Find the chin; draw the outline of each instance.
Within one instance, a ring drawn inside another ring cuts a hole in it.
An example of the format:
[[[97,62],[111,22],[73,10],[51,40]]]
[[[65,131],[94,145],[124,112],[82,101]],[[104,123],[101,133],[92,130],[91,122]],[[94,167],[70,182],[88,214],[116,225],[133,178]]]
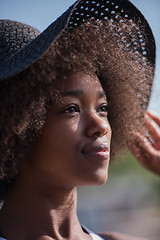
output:
[[[108,178],[108,174],[103,175],[105,176],[97,176],[97,179],[96,177],[94,185],[101,185],[105,184]]]
[[[84,180],[83,184],[80,186],[96,186],[105,184],[108,178],[108,171],[105,170],[105,171],[100,170],[98,171],[91,176],[91,173],[86,180]]]
[[[94,175],[93,177],[94,181],[94,185],[101,185],[105,184],[108,178],[108,166],[107,168],[103,168],[97,169],[97,170]]]

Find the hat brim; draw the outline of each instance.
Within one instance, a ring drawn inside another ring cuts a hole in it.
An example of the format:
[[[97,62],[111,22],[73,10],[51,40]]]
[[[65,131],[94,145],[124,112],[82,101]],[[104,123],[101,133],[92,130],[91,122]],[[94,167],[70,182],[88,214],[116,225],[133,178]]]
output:
[[[96,15],[95,17],[95,12],[92,12],[93,7],[96,10],[103,6],[104,6],[104,9],[108,9],[108,4],[110,4],[110,12],[107,10],[103,16],[104,19],[106,13],[106,16],[112,15],[112,12],[119,13],[122,15],[126,16],[131,19],[136,23],[140,22],[142,32],[145,36],[146,39],[147,37],[146,44],[147,53],[146,57],[153,66],[155,63],[155,43],[153,35],[151,30],[146,20],[139,10],[128,0],[116,0],[114,5],[112,6],[110,1],[105,1],[101,0],[95,1],[87,0],[89,1],[79,0],[74,4],[61,16],[54,22],[44,31],[28,44],[14,54],[6,58],[1,61],[0,66],[0,81],[4,80],[17,74],[21,72],[27,68],[40,58],[49,48],[62,34],[65,29],[69,26],[74,27],[73,19],[71,20],[72,17],[79,8],[80,11],[81,7],[79,6],[83,6],[87,4],[87,10],[84,11],[82,7],[83,15],[79,10],[79,15],[76,19],[76,26],[82,23],[86,20],[93,17],[98,19],[102,16]],[[119,9],[114,7],[118,5]]]

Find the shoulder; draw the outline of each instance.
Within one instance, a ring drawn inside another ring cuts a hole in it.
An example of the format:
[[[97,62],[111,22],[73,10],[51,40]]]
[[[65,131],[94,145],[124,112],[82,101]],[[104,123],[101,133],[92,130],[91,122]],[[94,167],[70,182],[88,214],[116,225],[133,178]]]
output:
[[[104,233],[101,233],[99,234],[107,240],[147,240],[149,239],[135,237],[127,235],[114,232],[108,232]]]

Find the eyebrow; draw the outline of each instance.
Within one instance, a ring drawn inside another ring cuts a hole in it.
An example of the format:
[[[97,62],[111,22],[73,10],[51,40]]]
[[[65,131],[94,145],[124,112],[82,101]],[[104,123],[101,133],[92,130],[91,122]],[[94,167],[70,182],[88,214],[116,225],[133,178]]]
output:
[[[60,95],[61,97],[72,96],[80,96],[84,94],[84,91],[82,90],[69,90],[71,91],[62,92]],[[102,98],[107,96],[106,95],[105,91],[98,91],[98,95],[97,93],[98,98]]]
[[[106,95],[105,91],[99,91],[98,94],[99,98],[107,97],[106,96]]]
[[[84,91],[82,90],[69,90],[71,91],[62,92],[61,95],[60,93],[61,97],[70,96],[79,96],[84,94]]]

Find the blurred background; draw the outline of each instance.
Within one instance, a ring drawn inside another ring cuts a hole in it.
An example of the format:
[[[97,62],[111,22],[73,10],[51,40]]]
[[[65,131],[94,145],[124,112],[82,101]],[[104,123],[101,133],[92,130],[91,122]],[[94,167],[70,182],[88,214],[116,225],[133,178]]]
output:
[[[125,156],[111,164],[109,171],[109,179],[105,185],[96,187],[84,187],[78,189],[78,213],[81,223],[96,231],[115,231],[143,237],[153,240],[160,240],[160,177],[155,175],[141,167],[132,155],[128,152],[126,152]],[[0,19],[10,19],[26,23],[33,26],[42,31],[68,8],[72,4],[76,1],[72,0],[26,0],[0,0]],[[154,84],[150,101],[149,108],[159,113],[160,115],[160,13],[160,0],[131,0],[137,8],[139,8],[148,21],[155,37],[157,47],[156,54],[156,67]]]

